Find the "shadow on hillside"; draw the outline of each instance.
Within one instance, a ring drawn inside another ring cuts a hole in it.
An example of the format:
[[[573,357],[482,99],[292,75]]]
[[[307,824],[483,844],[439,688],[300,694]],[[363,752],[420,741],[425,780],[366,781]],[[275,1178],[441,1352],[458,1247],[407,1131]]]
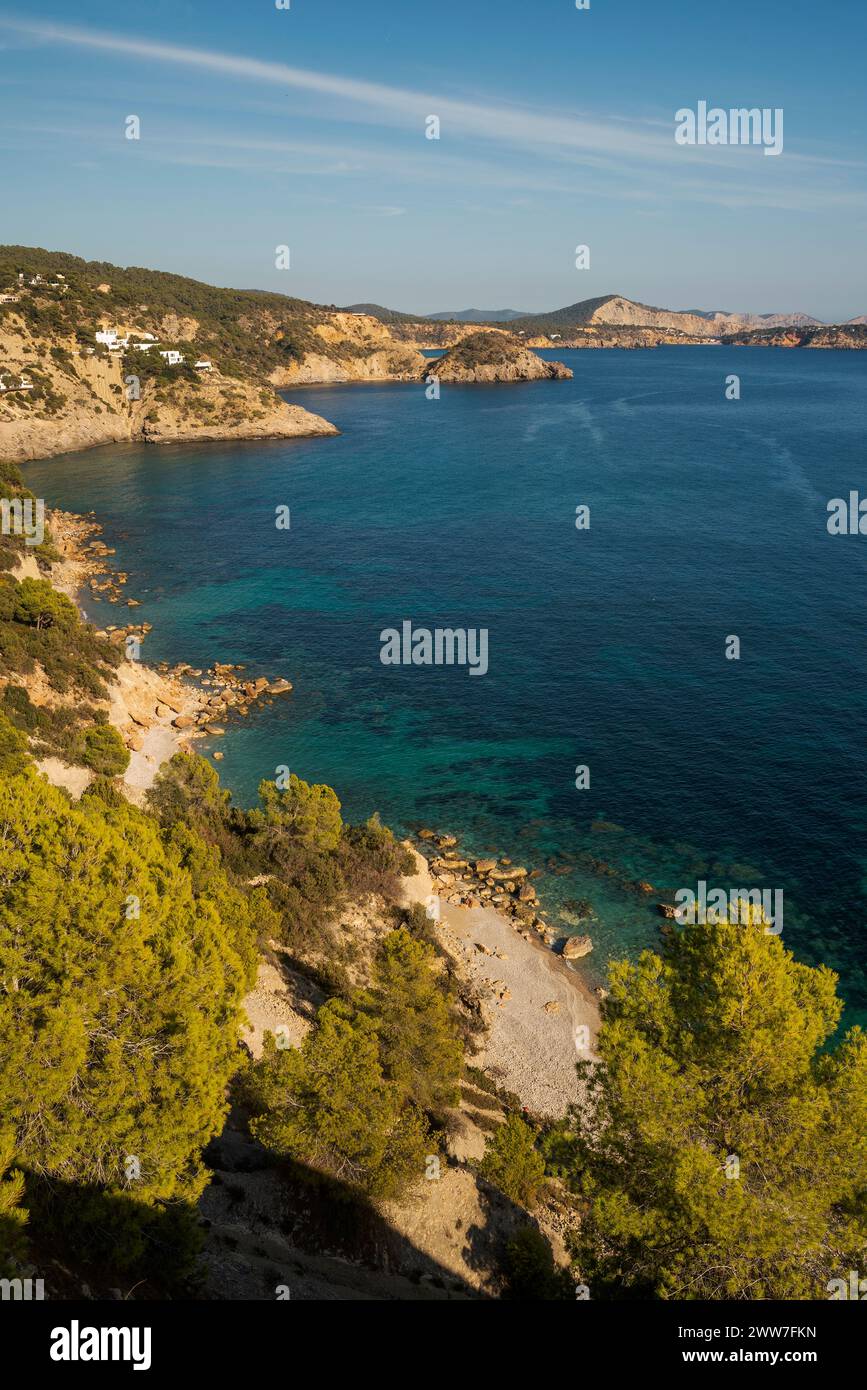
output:
[[[293,1298],[430,1299],[495,1299],[504,1285],[504,1260],[509,1239],[521,1228],[539,1229],[528,1214],[485,1184],[478,1187],[463,1164],[446,1169],[446,1175],[463,1184],[459,1194],[465,1205],[452,1208],[447,1195],[439,1206],[438,1194],[422,1183],[398,1203],[387,1203],[382,1211],[344,1183],[299,1164],[277,1161],[244,1132],[242,1119],[236,1112],[205,1154],[215,1177],[201,1204],[208,1227],[209,1294],[213,1297],[268,1298],[282,1281],[290,1286]],[[445,1247],[453,1255],[448,1265],[412,1238],[416,1228],[436,1250]],[[467,1191],[473,1195],[472,1219],[464,1221]]]

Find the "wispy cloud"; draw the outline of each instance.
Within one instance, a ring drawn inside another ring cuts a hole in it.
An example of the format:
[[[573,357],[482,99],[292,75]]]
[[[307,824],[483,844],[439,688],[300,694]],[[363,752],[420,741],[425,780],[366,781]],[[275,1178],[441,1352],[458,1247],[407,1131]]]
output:
[[[759,149],[746,146],[709,148],[676,146],[672,123],[646,115],[635,119],[618,113],[603,119],[582,114],[556,112],[499,101],[470,101],[233,54],[53,23],[0,16],[0,27],[40,43],[73,47],[149,65],[162,64],[233,80],[261,91],[263,85],[326,98],[326,118],[351,125],[353,144],[303,146],[287,141],[257,141],[260,171],[358,174],[366,167],[388,167],[396,176],[431,180],[464,175],[485,185],[574,194],[576,166],[582,166],[581,193],[623,200],[652,196],[664,169],[666,196],[730,208],[761,207],[793,212],[864,203],[866,195],[843,174],[861,167],[857,162],[791,151],[770,170]],[[176,129],[159,156],[165,162],[224,168],[237,167],[233,153],[254,145],[242,139],[209,139]],[[421,155],[371,148],[361,133],[375,123],[418,135]],[[421,141],[426,117],[434,114],[440,118],[443,140],[435,149]],[[475,159],[446,152],[452,136],[475,143]],[[317,170],[296,162],[318,154],[323,161]],[[588,184],[587,171],[597,176],[595,189]]]
[[[675,145],[672,132],[661,126],[658,134],[646,120],[630,123],[619,117],[604,121],[584,116],[545,112],[515,104],[483,104],[236,55],[46,22],[35,22],[0,16],[0,25],[43,42],[74,46],[138,60],[172,64],[218,75],[296,89],[346,101],[390,121],[422,130],[427,115],[438,115],[443,131],[508,144],[612,157],[684,163],[684,149]],[[699,157],[692,149],[688,155]]]

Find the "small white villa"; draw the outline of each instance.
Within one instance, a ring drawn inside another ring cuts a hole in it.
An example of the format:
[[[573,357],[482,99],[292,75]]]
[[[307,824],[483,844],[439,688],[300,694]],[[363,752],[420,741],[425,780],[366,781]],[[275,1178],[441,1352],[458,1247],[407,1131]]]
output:
[[[34,384],[22,376],[17,384],[6,383],[5,378],[10,374],[6,371],[0,373],[0,392],[19,391],[29,391],[34,389]]]
[[[95,341],[106,346],[109,352],[125,350],[129,344],[129,337],[118,338],[116,329],[112,329],[97,331],[95,335]]]
[[[126,337],[119,337],[117,328],[99,330],[95,334],[95,343],[104,345],[110,353],[124,351],[130,347],[135,351],[147,353],[156,347],[160,356],[170,366],[178,366],[185,362],[185,356],[179,349],[160,349],[158,340],[153,333],[136,330],[131,330]],[[198,359],[194,364],[197,370],[208,372],[214,370],[212,362],[208,359]]]

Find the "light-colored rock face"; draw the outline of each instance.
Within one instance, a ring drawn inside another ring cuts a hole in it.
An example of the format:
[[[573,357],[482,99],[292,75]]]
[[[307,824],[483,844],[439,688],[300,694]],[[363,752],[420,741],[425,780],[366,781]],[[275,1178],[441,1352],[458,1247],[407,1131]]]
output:
[[[135,440],[157,442],[337,435],[337,429],[322,417],[285,402],[266,387],[213,372],[192,383],[183,377],[156,387],[152,381],[143,382],[139,401],[128,401],[122,355],[83,354],[75,338],[46,339],[33,334],[23,320],[8,315],[0,321],[0,362],[14,377],[38,362],[38,378],[47,383],[52,398],[48,401],[7,391],[0,400],[0,461],[20,462],[105,444]]]
[[[322,342],[322,351],[307,351],[301,360],[290,362],[273,370],[268,379],[277,389],[293,385],[374,380],[416,380],[426,360],[412,345],[395,341],[388,328],[370,315],[336,312],[326,313],[314,329],[314,334]]]
[[[596,309],[590,316],[589,322],[598,325],[640,326],[673,329],[698,337],[715,337],[752,328],[768,328],[786,325],[805,326],[816,325],[818,321],[802,313],[758,315],[750,313],[716,312],[708,316],[680,311],[669,311],[631,301],[620,296],[613,296]]]

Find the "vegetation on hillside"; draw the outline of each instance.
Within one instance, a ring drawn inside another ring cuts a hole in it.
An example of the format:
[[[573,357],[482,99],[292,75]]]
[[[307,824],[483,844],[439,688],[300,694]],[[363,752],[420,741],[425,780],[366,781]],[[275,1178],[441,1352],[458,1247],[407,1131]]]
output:
[[[515,338],[501,332],[487,332],[484,331],[468,335],[448,351],[448,361],[455,366],[471,369],[481,365],[501,365],[513,362],[520,352],[524,351],[523,345]]]
[[[183,276],[137,267],[121,267],[105,262],[89,262],[66,253],[22,246],[0,245],[0,292],[18,290],[17,275],[23,270],[26,282],[39,273],[47,282],[59,273],[65,276],[66,292],[43,285],[22,290],[18,303],[0,306],[2,314],[22,314],[32,331],[49,337],[76,336],[90,345],[100,319],[133,320],[137,328],[156,332],[165,317],[197,321],[196,350],[216,356],[222,374],[259,377],[314,348],[327,355],[327,346],[312,332],[325,307],[281,294],[250,290],[221,289]]]
[[[209,1178],[202,1152],[223,1126],[230,1098],[281,1172],[313,1172],[318,1182],[371,1199],[396,1196],[422,1177],[459,1093],[464,1064],[459,1017],[424,912],[396,907],[399,878],[415,863],[377,818],[350,826],[332,789],[297,778],[260,784],[257,806],[236,808],[210,763],[181,753],[160,771],[144,810],[128,805],[114,780],[126,767],[127,751],[100,707],[120,656],[44,578],[17,579],[0,572],[0,1222],[0,1274],[45,1251],[79,1267],[128,1272],[162,1289],[186,1290],[201,1238],[196,1204]],[[830,1282],[862,1268],[867,1239],[867,1037],[856,1027],[835,1040],[842,1009],[831,970],[800,965],[758,916],[682,925],[661,950],[613,964],[595,1065],[579,1063],[588,1102],[541,1135],[504,1100],[508,1118],[493,1131],[477,1171],[519,1212],[532,1212],[554,1182],[565,1184],[580,1216],[572,1234],[573,1276],[601,1298],[825,1299]],[[275,950],[316,986],[318,1008],[300,1047],[270,1035],[257,1062],[239,1049],[242,1001],[256,974],[258,952]],[[506,1298],[565,1298],[571,1291],[539,1229],[525,1223],[503,1250]],[[37,774],[32,758],[49,752],[88,766],[97,776],[78,803]],[[375,894],[383,916],[365,936],[352,912]],[[24,551],[23,539],[13,534],[2,552],[10,568]],[[4,471],[7,496],[22,488],[16,471]]]
[[[432,1147],[430,1120],[457,1102],[462,1053],[448,999],[433,971],[433,952],[402,927],[385,938],[375,960],[371,989],[328,1001],[319,1011],[316,1025],[300,1047],[280,1050],[271,1038],[262,1059],[251,1068],[244,1090],[253,1115],[251,1130],[268,1148],[376,1196],[395,1196],[407,1183],[424,1175],[426,1155]]]
[[[27,545],[21,532],[10,525],[8,534],[0,535],[0,714],[29,739],[32,751],[38,756],[56,755],[68,763],[82,765],[100,774],[115,776],[126,768],[129,756],[117,731],[107,724],[107,712],[91,702],[107,699],[109,683],[122,659],[121,649],[81,621],[74,605],[46,579],[28,576],[18,580],[9,572],[26,554],[45,566],[57,556],[48,533],[39,546]],[[11,503],[35,501],[13,466],[4,465],[0,479],[0,496]],[[27,689],[35,683],[43,688],[37,704]]]
[[[671,935],[663,956],[651,951],[613,966],[598,1045],[601,1067],[582,1064],[591,1096],[589,1111],[547,1139],[548,1162],[582,1195],[587,1207],[575,1242],[578,1267],[594,1298],[767,1299],[827,1299],[829,1282],[863,1266],[867,1228],[867,1037],[856,1027],[830,1047],[842,1010],[831,970],[803,965],[764,927],[723,921],[685,927]]]
[[[0,870],[0,1103],[5,1158],[27,1180],[24,1201],[34,1233],[74,1248],[77,1257],[151,1270],[167,1259],[161,1232],[169,1219],[176,1243],[170,1255],[183,1265],[193,1243],[194,1204],[207,1179],[200,1153],[223,1119],[228,1081],[235,1069],[240,999],[253,978],[255,931],[266,905],[233,887],[206,846],[189,831],[163,834],[154,820],[120,798],[86,795],[77,806],[27,766],[0,781],[0,813],[4,850]],[[9,725],[2,721],[0,731],[9,742]]]

